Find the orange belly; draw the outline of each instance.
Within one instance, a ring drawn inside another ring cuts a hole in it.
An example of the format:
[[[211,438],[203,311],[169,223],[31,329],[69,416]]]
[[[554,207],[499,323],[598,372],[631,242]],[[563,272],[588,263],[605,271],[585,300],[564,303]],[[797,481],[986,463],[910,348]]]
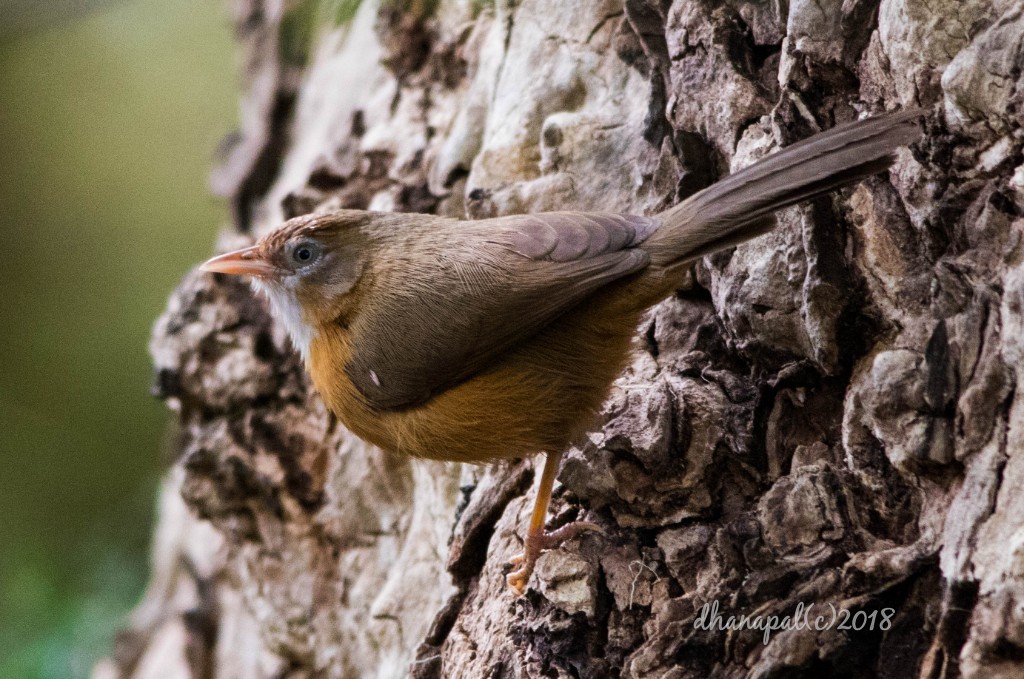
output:
[[[351,354],[351,339],[340,326],[321,331],[311,344],[310,371],[316,386],[333,412],[356,435],[387,450],[418,457],[465,462],[480,462],[564,450],[589,429],[612,384],[626,363],[638,320],[637,312],[611,318],[595,309],[581,309],[562,318],[530,341],[506,355],[487,370],[413,408],[395,411],[377,411],[367,407],[343,370]]]

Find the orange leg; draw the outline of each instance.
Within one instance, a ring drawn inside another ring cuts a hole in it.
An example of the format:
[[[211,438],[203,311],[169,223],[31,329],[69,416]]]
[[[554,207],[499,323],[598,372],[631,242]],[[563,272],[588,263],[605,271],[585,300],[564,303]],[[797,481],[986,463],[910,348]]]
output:
[[[509,574],[506,579],[508,586],[519,595],[523,594],[538,558],[543,551],[556,548],[566,541],[585,531],[605,532],[598,526],[590,522],[576,521],[549,533],[544,531],[544,527],[553,487],[563,453],[547,453],[528,529],[524,542],[524,552],[513,557],[509,562],[519,567]]]

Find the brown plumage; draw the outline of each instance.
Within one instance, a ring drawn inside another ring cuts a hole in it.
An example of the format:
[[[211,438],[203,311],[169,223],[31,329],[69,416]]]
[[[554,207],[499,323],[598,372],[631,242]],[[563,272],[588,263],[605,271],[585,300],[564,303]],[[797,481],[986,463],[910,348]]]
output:
[[[641,313],[679,286],[690,263],[698,257],[747,240],[772,227],[773,212],[887,169],[895,149],[917,138],[919,111],[908,111],[844,125],[794,145],[720,181],[654,217],[575,212],[534,214],[467,222],[420,214],[391,214],[346,210],[295,218],[251,248],[216,258],[204,265],[210,271],[250,274],[290,333],[327,405],[357,435],[388,450],[420,457],[472,463],[548,452],[549,458],[520,569],[510,576],[510,584],[521,592],[539,552],[566,536],[547,538],[543,533],[543,518],[560,453],[586,431],[625,363]]]

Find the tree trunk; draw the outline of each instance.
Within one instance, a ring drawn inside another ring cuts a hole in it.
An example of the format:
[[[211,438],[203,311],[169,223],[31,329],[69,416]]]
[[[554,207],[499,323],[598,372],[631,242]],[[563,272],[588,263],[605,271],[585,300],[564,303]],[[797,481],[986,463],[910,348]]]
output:
[[[543,555],[526,596],[516,599],[503,584],[507,559],[520,548],[539,460],[472,468],[394,457],[360,442],[328,413],[263,302],[241,281],[192,272],[173,295],[151,342],[160,393],[177,416],[177,457],[164,482],[149,591],[95,677],[704,677],[709,676],[1020,677],[1024,670],[1024,401],[1017,396],[1024,345],[1024,18],[1019,0],[599,0],[588,2],[428,0],[235,0],[234,19],[244,52],[243,128],[214,176],[215,189],[231,198],[235,223],[221,245],[242,245],[298,214],[336,206],[479,217],[561,208],[653,213],[782,145],[871,111],[927,106],[926,134],[885,175],[780,215],[777,231],[697,264],[689,287],[652,310],[638,329],[633,362],[606,405],[603,428],[566,455],[549,526],[583,515],[606,528]],[[722,629],[730,615],[792,616],[802,605],[805,615],[780,630]]]

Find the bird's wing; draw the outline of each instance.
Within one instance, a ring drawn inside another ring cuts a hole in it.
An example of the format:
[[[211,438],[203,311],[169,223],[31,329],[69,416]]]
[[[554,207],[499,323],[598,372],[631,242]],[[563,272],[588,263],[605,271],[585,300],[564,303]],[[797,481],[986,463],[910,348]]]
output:
[[[650,218],[599,213],[540,213],[464,223],[447,234],[452,240],[432,256],[414,258],[422,270],[408,269],[402,281],[390,281],[387,289],[375,293],[377,303],[355,319],[351,328],[354,350],[345,371],[369,406],[384,410],[414,407],[487,368],[503,354],[544,329],[548,324],[607,284],[647,267],[649,256],[636,246],[656,228],[657,222]]]

